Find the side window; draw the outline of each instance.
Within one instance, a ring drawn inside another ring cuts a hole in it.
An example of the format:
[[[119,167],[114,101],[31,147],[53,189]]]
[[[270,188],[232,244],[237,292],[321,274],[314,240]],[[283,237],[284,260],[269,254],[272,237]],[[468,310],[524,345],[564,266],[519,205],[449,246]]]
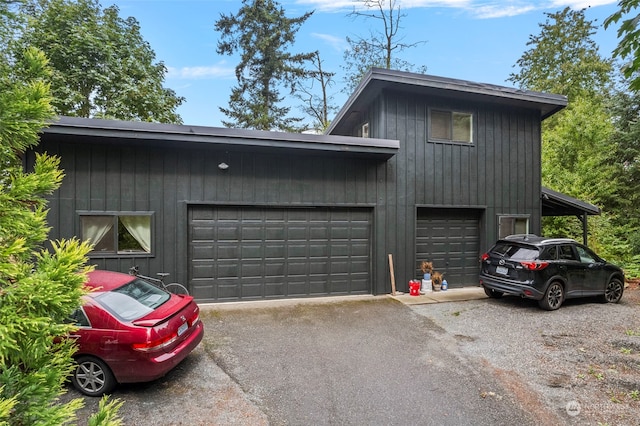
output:
[[[429,111],[429,140],[436,141],[454,142],[473,143],[473,114],[467,112],[439,110],[433,109]]]
[[[541,257],[541,260],[556,260],[557,258],[557,254],[558,250],[556,246],[551,246],[544,250],[544,251]]]
[[[151,254],[152,240],[152,213],[80,213],[81,239],[89,241],[95,246],[89,256],[112,255],[132,255]]]
[[[558,247],[559,253],[559,259],[564,260],[577,260],[573,249],[571,245],[562,245]]]
[[[82,308],[78,308],[71,314],[69,318],[69,322],[79,327],[90,327],[91,325]]]
[[[576,246],[576,249],[580,258],[581,263],[596,263],[597,260],[592,255],[592,254],[582,247],[580,246]]]

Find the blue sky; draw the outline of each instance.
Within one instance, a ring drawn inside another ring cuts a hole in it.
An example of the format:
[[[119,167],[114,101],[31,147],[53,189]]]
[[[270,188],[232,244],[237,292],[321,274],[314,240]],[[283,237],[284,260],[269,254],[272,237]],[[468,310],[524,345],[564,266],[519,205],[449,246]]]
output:
[[[428,74],[507,86],[513,85],[505,80],[518,69],[513,67],[526,49],[529,36],[540,34],[539,24],[545,21],[545,12],[553,13],[569,6],[575,9],[587,8],[585,16],[600,26],[605,18],[617,10],[617,0],[397,0],[406,16],[401,23],[405,42],[427,41],[420,46],[403,53],[402,58],[419,66],[426,65]],[[231,89],[236,83],[234,68],[237,62],[234,57],[217,55],[216,47],[219,34],[213,28],[221,13],[234,15],[241,6],[241,0],[102,0],[102,6],[118,5],[122,17],[133,16],[140,22],[142,34],[156,54],[157,60],[163,61],[169,70],[164,83],[187,100],[178,110],[185,124],[212,126],[221,126],[225,116],[219,110],[220,106],[227,106]],[[294,52],[308,52],[319,50],[326,70],[336,72],[336,85],[332,90],[336,104],[341,107],[349,96],[341,91],[342,62],[346,36],[366,36],[373,25],[371,21],[350,18],[346,14],[353,9],[353,0],[279,0],[290,17],[299,16],[308,11],[316,10],[297,33]],[[609,57],[617,43],[616,28],[601,29],[594,37],[602,56]],[[293,98],[291,115],[301,115],[295,107],[299,102]]]

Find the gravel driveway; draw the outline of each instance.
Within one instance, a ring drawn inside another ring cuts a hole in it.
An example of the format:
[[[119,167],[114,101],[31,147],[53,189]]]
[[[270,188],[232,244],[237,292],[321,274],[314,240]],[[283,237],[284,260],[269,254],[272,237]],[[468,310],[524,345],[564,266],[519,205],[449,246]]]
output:
[[[493,371],[493,375],[502,382],[505,389],[520,400],[522,404],[544,424],[595,425],[640,425],[640,291],[636,284],[626,290],[620,304],[604,304],[592,299],[569,300],[558,311],[548,312],[538,309],[537,302],[511,297],[495,300],[484,300],[416,306],[411,309],[443,328],[440,339],[454,342],[464,357]]]
[[[570,301],[557,312],[540,311],[534,302],[513,298],[406,306],[388,297],[321,303],[287,304],[280,306],[247,305],[242,309],[202,307],[206,339],[187,359],[166,377],[150,384],[120,386],[112,396],[125,401],[120,413],[126,425],[204,425],[409,424],[444,425],[579,424],[640,425],[637,414],[640,410],[640,290],[628,291],[620,304],[606,305],[590,301]],[[97,399],[86,398],[87,407],[79,413],[80,425],[97,405]],[[79,396],[72,389],[64,399]]]

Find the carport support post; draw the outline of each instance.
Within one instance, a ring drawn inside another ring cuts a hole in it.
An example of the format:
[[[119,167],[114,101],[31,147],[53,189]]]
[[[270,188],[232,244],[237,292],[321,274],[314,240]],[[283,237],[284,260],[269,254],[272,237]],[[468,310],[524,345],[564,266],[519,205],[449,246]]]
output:
[[[583,234],[583,244],[588,247],[587,241],[588,237],[588,233],[587,212],[583,212],[581,220],[582,220]]]

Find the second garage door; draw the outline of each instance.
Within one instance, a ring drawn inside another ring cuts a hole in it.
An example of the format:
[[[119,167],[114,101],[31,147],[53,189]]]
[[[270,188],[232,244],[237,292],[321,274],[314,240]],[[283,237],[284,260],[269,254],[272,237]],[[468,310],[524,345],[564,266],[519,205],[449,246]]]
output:
[[[364,294],[371,293],[370,265],[371,261],[371,210],[354,208],[284,208],[191,206],[189,210],[189,246],[190,288],[197,301],[222,301],[346,294]]]
[[[435,271],[444,272],[444,277],[451,288],[473,285],[478,285],[479,273],[480,217],[481,211],[466,209],[454,209],[420,208],[418,212],[416,246],[417,265],[423,260],[433,261]]]

